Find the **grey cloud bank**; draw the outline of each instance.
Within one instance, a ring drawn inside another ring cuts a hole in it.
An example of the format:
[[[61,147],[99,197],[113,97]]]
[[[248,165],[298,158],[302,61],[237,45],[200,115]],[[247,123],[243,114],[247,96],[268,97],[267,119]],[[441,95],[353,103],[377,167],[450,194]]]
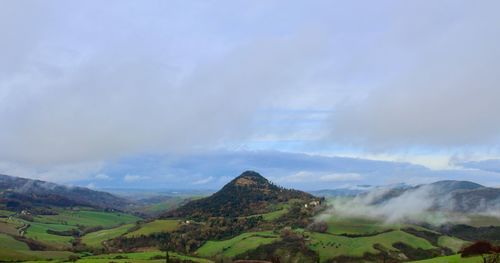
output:
[[[500,110],[499,68],[500,54],[499,19],[495,11],[500,8],[498,1],[484,1],[479,4],[466,1],[411,1],[403,3],[392,1],[319,1],[314,3],[269,1],[261,2],[206,1],[202,2],[170,1],[80,1],[5,1],[0,8],[0,123],[0,173],[43,178],[53,181],[80,182],[95,180],[94,185],[133,181],[135,177],[171,179],[174,174],[183,174],[200,187],[220,185],[226,178],[249,168],[262,170],[284,184],[300,184],[316,180],[334,184],[364,182],[379,177],[391,184],[403,175],[417,182],[443,178],[468,177],[490,184],[498,181],[497,170],[453,171],[431,171],[424,167],[407,164],[336,158],[325,161],[319,156],[273,154],[268,161],[260,159],[270,153],[242,154],[241,150],[271,149],[281,151],[328,153],[334,156],[348,151],[363,156],[364,151],[396,154],[401,151],[445,152],[451,156],[457,151],[498,154],[500,122],[495,121]],[[148,156],[170,156],[156,161],[146,170]],[[207,163],[214,158],[217,162],[212,167]],[[227,153],[201,154],[221,150]],[[196,168],[185,169],[191,161]],[[214,174],[207,174],[206,169],[215,169]],[[232,161],[220,161],[224,156]],[[171,160],[178,154],[177,163]]]

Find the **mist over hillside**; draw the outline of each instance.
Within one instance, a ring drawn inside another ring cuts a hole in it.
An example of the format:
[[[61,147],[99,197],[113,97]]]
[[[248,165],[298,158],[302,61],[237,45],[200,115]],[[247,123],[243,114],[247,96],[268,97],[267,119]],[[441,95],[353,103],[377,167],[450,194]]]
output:
[[[378,187],[359,194],[351,198],[336,198],[331,201],[332,208],[319,216],[319,220],[324,220],[332,216],[351,217],[363,217],[381,220],[388,223],[427,223],[438,225],[450,222],[467,222],[467,215],[480,215],[496,217],[500,219],[500,188],[490,188],[472,182],[447,180],[413,187],[400,188],[388,187]]]

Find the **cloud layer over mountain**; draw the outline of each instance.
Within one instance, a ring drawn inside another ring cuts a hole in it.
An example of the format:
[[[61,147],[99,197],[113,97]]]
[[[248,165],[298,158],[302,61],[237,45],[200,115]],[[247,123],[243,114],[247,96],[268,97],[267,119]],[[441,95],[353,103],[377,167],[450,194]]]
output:
[[[205,1],[201,2],[171,1],[88,1],[82,2],[22,0],[3,3],[0,12],[1,56],[0,65],[0,172],[11,172],[60,180],[87,180],[126,159],[141,156],[209,153],[221,150],[238,151],[272,150],[332,155],[346,154],[362,158],[368,153],[389,154],[394,161],[402,153],[408,161],[420,154],[453,156],[457,154],[498,157],[500,125],[496,120],[500,107],[499,73],[500,63],[499,1],[484,1],[479,4],[466,1],[414,1],[402,3],[391,1],[364,2],[320,1],[315,3],[266,1],[262,2]],[[279,180],[297,181],[305,178],[328,182],[353,181],[367,179],[368,174],[349,171],[325,170],[318,173],[293,168]],[[191,175],[198,182],[217,182],[217,177]],[[126,183],[147,175],[132,172],[120,181]],[[482,180],[491,182],[491,168]]]

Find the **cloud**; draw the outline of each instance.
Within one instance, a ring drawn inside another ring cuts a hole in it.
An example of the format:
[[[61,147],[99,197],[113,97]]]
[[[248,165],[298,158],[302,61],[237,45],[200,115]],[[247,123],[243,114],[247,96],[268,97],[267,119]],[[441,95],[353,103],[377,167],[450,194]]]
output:
[[[352,199],[336,199],[331,203],[331,208],[318,216],[318,220],[326,220],[331,217],[360,218],[367,218],[379,220],[389,224],[400,223],[419,223],[424,222],[436,225],[440,225],[449,222],[456,222],[464,223],[467,219],[464,214],[448,213],[453,210],[453,202],[449,201],[450,196],[442,193],[436,195],[437,189],[430,185],[426,185],[421,187],[410,189],[394,197],[388,198],[391,194],[392,188],[384,187],[374,189],[365,194],[361,194]],[[488,210],[482,210],[482,212],[486,212],[490,214]],[[479,210],[473,213],[477,214]]]
[[[320,176],[319,179],[321,181],[331,182],[348,181],[358,181],[363,179],[363,178],[360,174],[352,173],[342,173],[338,174],[328,174]]]
[[[338,173],[316,172],[300,171],[294,174],[280,177],[274,177],[276,182],[281,183],[305,183],[313,181],[320,182],[341,182],[358,181],[364,178],[360,174],[352,173]]]
[[[94,178],[94,179],[101,180],[110,180],[111,178],[111,177],[105,174],[100,173],[100,174],[95,175]]]
[[[209,177],[197,180],[192,183],[192,184],[197,185],[203,185],[208,183],[214,180],[214,177],[210,176]]]
[[[487,159],[489,160],[473,161],[458,161],[454,162],[455,165],[460,166],[465,168],[482,170],[484,171],[488,171],[498,173],[500,173],[500,159]]]
[[[147,180],[152,178],[148,176],[132,175],[126,174],[123,178],[124,181],[128,183],[142,181]]]
[[[296,174],[301,171],[316,174],[315,182],[333,183],[355,177],[346,174],[359,174],[362,180],[412,180],[416,182],[424,178],[463,177],[474,178],[472,174],[456,173],[445,170],[430,172],[424,167],[401,162],[373,162],[343,158],[330,159],[305,155],[275,156],[272,164],[251,153],[228,157],[230,169],[221,167],[223,154],[197,154],[217,149],[242,150],[271,150],[336,154],[348,152],[361,158],[365,150],[396,153],[408,151],[441,152],[498,148],[500,125],[496,120],[500,107],[497,71],[500,59],[497,1],[486,1],[479,5],[465,1],[456,2],[418,1],[404,4],[387,1],[359,4],[350,2],[320,1],[313,3],[290,2],[286,5],[273,2],[166,2],[153,0],[139,3],[135,1],[33,2],[12,1],[3,5],[0,11],[0,34],[2,38],[0,69],[0,158],[4,163],[0,172],[58,181],[92,180],[94,175],[105,170],[96,165],[91,170],[86,164],[104,163],[116,170],[123,169],[125,173],[108,173],[112,178],[98,183],[118,183],[126,173],[177,180],[166,175],[172,172],[194,178],[192,174],[178,167],[185,162],[193,162],[200,167],[186,168],[206,173],[205,167],[212,168],[223,175],[206,175],[216,178],[237,174],[242,169],[251,168],[264,171],[275,179]],[[148,170],[138,163],[133,163],[140,172],[120,162],[128,158],[149,155],[168,156],[169,167],[162,163]],[[489,183],[499,178],[483,170],[479,175],[489,177]],[[218,163],[212,165],[194,158],[216,159]],[[223,181],[214,180],[206,184],[215,186]]]
[[[370,51],[369,57],[385,69],[392,69],[363,96],[338,106],[331,118],[331,138],[338,142],[362,147],[371,150],[384,151],[412,147],[432,147],[440,149],[482,146],[491,147],[498,147],[500,142],[500,123],[495,121],[500,110],[500,90],[498,86],[498,69],[500,65],[500,29],[497,25],[499,20],[494,10],[500,7],[497,1],[487,1],[480,6],[466,4],[458,8],[450,6],[444,2],[420,1],[400,10],[402,15],[393,19],[389,30],[384,31],[377,46]]]
[[[7,160],[31,163],[63,163],[101,160],[145,152],[182,152],[215,145],[226,140],[244,138],[252,134],[251,120],[258,109],[273,105],[277,96],[286,101],[322,55],[322,35],[297,32],[291,35],[253,38],[227,46],[220,47],[219,39],[207,44],[202,34],[199,39],[189,40],[186,35],[180,39],[170,39],[177,29],[203,33],[210,24],[203,23],[207,14],[191,17],[190,23],[185,23],[185,16],[163,14],[152,5],[139,5],[136,9],[132,2],[104,7],[95,3],[82,5],[58,2],[62,5],[48,4],[36,12],[40,17],[52,12],[56,13],[50,26],[24,15],[22,21],[13,16],[2,16],[6,12],[20,12],[19,6],[10,3],[14,10],[4,9],[0,15],[4,24],[10,24],[2,42],[12,44],[12,49],[1,49],[0,55],[15,53],[21,55],[26,51],[30,51],[23,59],[16,57],[0,82],[0,118],[4,127],[0,137],[0,157]],[[205,50],[210,43],[215,57],[206,60],[199,50]],[[15,32],[19,24],[26,25],[25,38]],[[199,43],[191,49],[184,50],[186,43]],[[28,46],[16,47],[19,42],[29,42]],[[108,13],[102,10],[113,10],[113,15]]]
[[[427,183],[448,179],[474,181],[488,186],[497,185],[500,178],[499,174],[490,172],[456,168],[452,170],[429,169],[424,166],[395,161],[381,161],[357,158],[338,157],[274,151],[224,151],[220,150],[194,153],[179,155],[142,155],[107,164],[100,172],[108,175],[112,178],[121,178],[126,174],[151,177],[150,181],[135,181],[135,186],[162,188],[195,188],[201,186],[208,189],[218,189],[246,170],[253,170],[257,171],[270,180],[282,186],[305,190],[330,189],[349,186],[364,185],[377,185],[406,183],[412,185]],[[99,186],[115,187],[124,182],[112,179],[99,181]]]
[[[36,167],[28,166],[22,163],[0,161],[0,173],[8,175],[30,178],[53,182],[64,183],[64,184],[76,182],[87,179],[92,175],[100,172],[105,165],[103,162],[87,162],[67,164],[41,165]]]

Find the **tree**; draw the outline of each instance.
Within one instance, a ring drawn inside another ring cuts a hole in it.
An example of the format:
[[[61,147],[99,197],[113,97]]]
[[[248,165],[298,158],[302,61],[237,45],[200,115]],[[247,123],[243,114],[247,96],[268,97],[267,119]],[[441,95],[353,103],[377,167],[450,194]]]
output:
[[[80,259],[80,257],[76,255],[70,255],[68,259],[70,260],[68,261],[75,262]]]
[[[170,235],[169,235],[166,237],[162,238],[161,242],[159,247],[160,251],[165,252],[165,263],[170,263],[169,252],[169,251],[171,248]]]
[[[500,247],[496,247],[490,243],[486,241],[478,241],[462,249],[461,254],[462,257],[465,257],[479,255],[483,258],[483,263],[500,263]]]

